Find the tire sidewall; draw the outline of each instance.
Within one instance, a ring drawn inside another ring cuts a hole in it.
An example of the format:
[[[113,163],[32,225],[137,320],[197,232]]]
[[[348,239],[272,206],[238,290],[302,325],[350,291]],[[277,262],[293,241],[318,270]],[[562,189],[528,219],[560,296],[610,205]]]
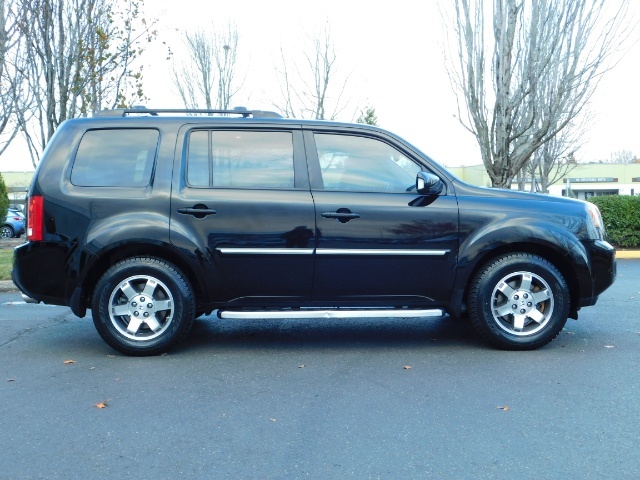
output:
[[[3,238],[13,238],[15,237],[15,233],[12,227],[8,225],[6,225],[1,228],[1,232],[0,237]],[[9,234],[10,235],[5,235],[5,232]]]
[[[565,325],[569,312],[570,300],[568,288],[562,274],[551,264],[539,256],[528,254],[511,254],[498,259],[479,273],[474,281],[469,300],[472,322],[478,331],[496,346],[509,349],[534,349],[546,344],[555,338]],[[551,317],[546,325],[539,331],[530,335],[521,336],[512,334],[504,330],[498,325],[493,317],[492,306],[493,292],[498,283],[506,276],[516,272],[528,272],[538,275],[548,283],[553,295],[554,309]]]
[[[183,338],[189,330],[193,322],[195,308],[190,286],[180,271],[175,267],[167,262],[151,258],[135,258],[122,261],[110,268],[97,283],[92,302],[92,313],[95,326],[101,336],[110,346],[128,355],[152,355],[162,353]],[[173,296],[173,317],[169,326],[160,336],[149,340],[132,340],[122,335],[113,324],[109,316],[110,298],[113,292],[124,279],[139,275],[144,275],[152,277],[164,283]]]

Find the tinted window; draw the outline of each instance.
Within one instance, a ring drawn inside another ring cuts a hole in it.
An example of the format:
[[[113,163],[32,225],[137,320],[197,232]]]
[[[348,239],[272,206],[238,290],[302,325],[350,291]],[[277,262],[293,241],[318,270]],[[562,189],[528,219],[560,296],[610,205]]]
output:
[[[197,131],[190,134],[189,153],[189,157],[187,173],[187,183],[193,186],[210,186],[210,180],[209,141],[210,136],[208,131]]]
[[[315,138],[324,186],[324,189],[400,193],[408,191],[415,186],[416,174],[421,170],[420,166],[408,158],[402,153],[384,142],[372,138],[344,135],[316,134]]]
[[[293,149],[292,134],[288,132],[224,131],[212,130],[208,131],[195,131],[190,134],[187,158],[187,183],[192,186],[232,187],[241,188],[293,188],[294,182]]]
[[[149,184],[157,147],[159,134],[157,130],[145,129],[113,129],[111,130],[92,130],[85,133],[80,143],[73,166],[71,174],[71,183],[78,186],[113,187],[143,187]]]

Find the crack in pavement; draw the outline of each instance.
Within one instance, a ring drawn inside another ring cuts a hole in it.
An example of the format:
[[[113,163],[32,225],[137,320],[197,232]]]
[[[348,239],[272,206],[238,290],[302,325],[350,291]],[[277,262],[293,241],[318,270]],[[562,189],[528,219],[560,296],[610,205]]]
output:
[[[69,316],[74,315],[70,312],[64,312],[50,319],[47,324],[35,325],[37,326],[26,328],[18,332],[11,338],[4,342],[0,343],[0,349],[18,340],[27,335],[47,329],[56,327],[75,320],[75,318],[69,318]]]

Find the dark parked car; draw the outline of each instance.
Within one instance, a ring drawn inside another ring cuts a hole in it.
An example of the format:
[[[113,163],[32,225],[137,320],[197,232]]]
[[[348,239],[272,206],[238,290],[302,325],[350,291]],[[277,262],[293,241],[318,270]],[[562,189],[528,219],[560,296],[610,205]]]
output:
[[[568,317],[577,318],[579,309],[595,304],[599,295],[615,281],[615,250],[607,243],[600,213],[594,205],[576,200],[469,186],[399,137],[379,128],[360,124],[285,119],[266,111],[183,111],[138,109],[104,111],[91,118],[70,120],[61,125],[50,142],[29,191],[28,242],[15,250],[13,279],[28,300],[68,306],[81,318],[91,308],[97,332],[114,348],[131,355],[156,354],[167,350],[187,334],[195,317],[215,311],[223,318],[435,317],[467,315],[481,336],[498,348],[531,349],[545,345],[560,333]]]
[[[0,238],[17,238],[25,233],[25,228],[24,215],[17,210],[12,209],[8,209],[5,221],[0,228]]]

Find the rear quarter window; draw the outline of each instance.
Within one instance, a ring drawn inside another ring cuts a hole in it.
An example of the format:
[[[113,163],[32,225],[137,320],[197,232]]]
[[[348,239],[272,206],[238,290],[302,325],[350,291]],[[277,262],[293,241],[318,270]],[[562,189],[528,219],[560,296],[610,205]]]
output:
[[[76,186],[97,187],[145,187],[150,183],[159,137],[159,131],[152,129],[104,129],[102,130],[89,130],[83,135],[74,160],[71,173],[71,183]]]

